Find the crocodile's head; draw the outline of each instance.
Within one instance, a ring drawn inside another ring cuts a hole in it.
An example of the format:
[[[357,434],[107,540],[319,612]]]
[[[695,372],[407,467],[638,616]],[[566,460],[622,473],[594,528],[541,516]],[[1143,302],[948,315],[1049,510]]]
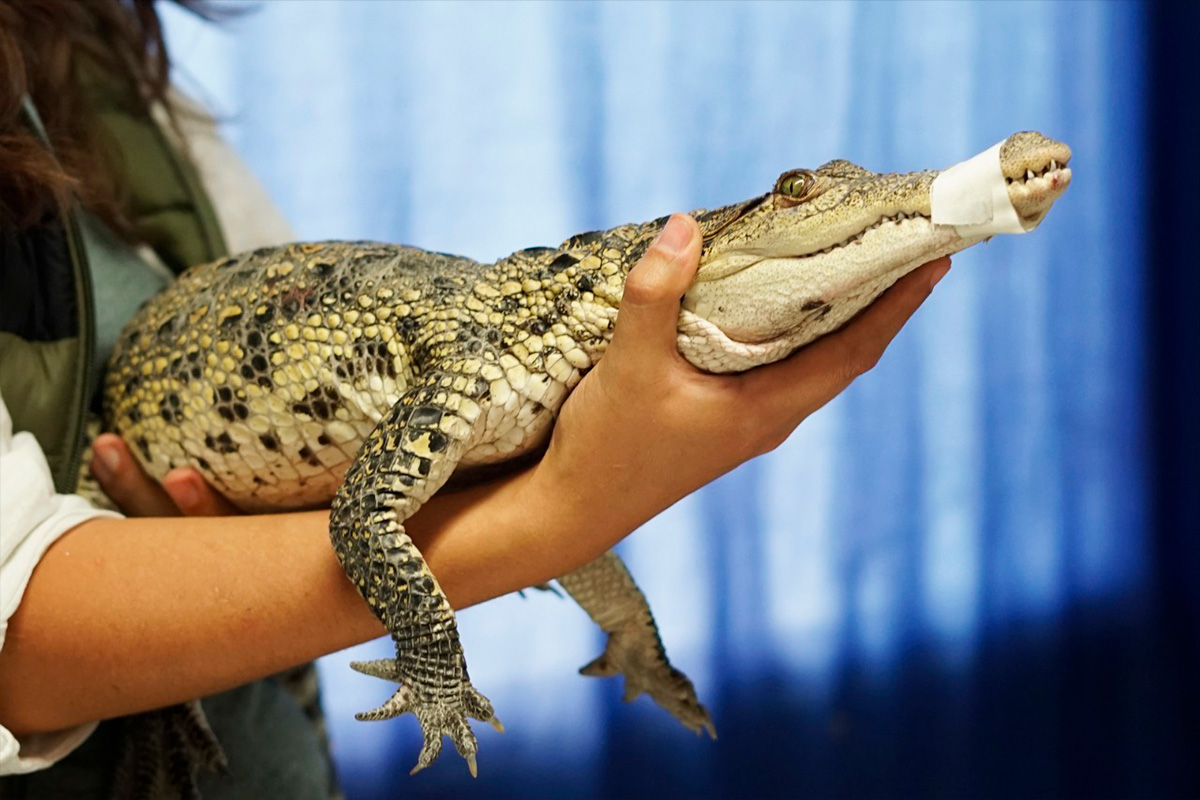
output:
[[[696,281],[685,295],[680,322],[680,349],[695,365],[713,371],[733,371],[782,358],[796,348],[842,325],[904,274],[923,263],[983,241],[987,235],[962,235],[953,227],[931,222],[930,188],[939,171],[878,175],[847,161],[838,159],[813,170],[793,170],[781,176],[771,193],[744,204],[697,214],[706,240]],[[1036,226],[1070,183],[1069,147],[1033,131],[1009,136],[999,151],[1009,199],[1026,230]]]

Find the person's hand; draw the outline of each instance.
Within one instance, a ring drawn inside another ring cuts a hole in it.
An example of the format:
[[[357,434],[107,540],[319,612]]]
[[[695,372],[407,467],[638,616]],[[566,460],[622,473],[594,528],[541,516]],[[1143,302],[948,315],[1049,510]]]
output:
[[[193,469],[179,468],[170,471],[160,483],[150,477],[132,455],[124,441],[115,434],[105,433],[97,436],[93,444],[92,471],[101,487],[125,515],[143,517],[188,516],[218,516],[238,514],[238,510],[208,484],[199,472]]]
[[[804,420],[876,364],[886,347],[951,266],[947,257],[923,266],[903,278],[849,324],[779,362],[730,376],[702,372],[683,359],[676,346],[676,328],[681,299],[698,270],[701,241],[698,225],[687,215],[675,215],[628,277],[612,342],[603,358],[568,397],[552,435],[542,474],[552,482],[543,491],[565,492],[608,513],[623,515],[631,530],[677,500],[747,460],[776,448]]]

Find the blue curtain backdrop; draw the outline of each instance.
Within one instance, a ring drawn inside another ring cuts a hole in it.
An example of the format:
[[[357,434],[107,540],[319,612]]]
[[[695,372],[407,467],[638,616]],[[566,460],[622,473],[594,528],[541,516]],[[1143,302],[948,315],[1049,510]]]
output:
[[[351,714],[379,703],[390,689],[347,669],[348,660],[387,655],[386,642],[327,658],[321,665],[336,756],[349,797],[679,797],[1160,796],[1198,793],[1194,614],[1162,615],[1196,571],[1163,560],[1196,552],[1191,537],[1155,538],[1151,406],[1148,303],[1146,184],[1148,37],[1180,34],[1132,3],[514,3],[272,2],[219,30],[174,13],[168,27],[181,82],[216,108],[233,140],[304,239],[373,238],[490,259],[533,244],[555,244],[576,232],[759,195],[783,170],[843,156],[881,172],[954,164],[1018,130],[1038,129],[1073,146],[1074,186],[1040,229],[1026,237],[1003,237],[956,257],[954,270],[873,371],[804,425],[784,446],[685,500],[633,535],[621,548],[656,610],[672,660],[694,678],[722,736],[717,743],[692,737],[646,699],[622,706],[617,685],[574,674],[600,650],[601,640],[578,609],[551,596],[502,598],[459,616],[473,680],[494,701],[508,733],[480,730],[480,778],[473,782],[452,752],[420,777],[406,777],[420,744],[415,721],[357,724]]]

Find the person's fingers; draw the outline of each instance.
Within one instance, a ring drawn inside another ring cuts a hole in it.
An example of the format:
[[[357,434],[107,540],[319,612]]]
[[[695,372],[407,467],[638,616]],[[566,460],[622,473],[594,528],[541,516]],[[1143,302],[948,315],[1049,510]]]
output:
[[[180,516],[180,510],[159,484],[149,477],[133,457],[124,441],[116,434],[106,433],[98,436],[93,443],[94,455],[91,464],[92,471],[101,487],[123,513],[129,516]]]
[[[698,268],[702,239],[697,223],[688,215],[676,214],[671,216],[664,228],[628,275],[613,338],[614,347],[609,353],[626,354],[645,352],[676,352],[676,331],[681,298],[691,284]]]
[[[190,468],[175,468],[163,478],[162,485],[164,490],[186,516],[226,516],[240,514],[239,510],[208,484],[198,471]]]
[[[801,419],[827,403],[844,389],[857,377],[875,366],[889,344],[950,268],[950,257],[944,257],[920,267],[899,280],[851,322],[841,329],[818,340],[777,365],[745,374],[746,390],[774,398],[781,404],[790,404]],[[797,408],[797,393],[788,389],[802,385],[804,393]]]

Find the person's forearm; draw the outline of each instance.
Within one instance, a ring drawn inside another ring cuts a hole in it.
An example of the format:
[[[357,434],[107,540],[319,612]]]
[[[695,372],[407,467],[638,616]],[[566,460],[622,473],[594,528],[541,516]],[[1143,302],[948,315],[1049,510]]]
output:
[[[385,633],[343,573],[329,544],[326,511],[241,517],[94,519],[69,532],[49,550],[34,574],[0,652],[0,723],[19,733],[51,730],[157,707],[221,691]],[[545,580],[584,564],[628,532],[602,520],[583,519],[570,499],[530,502],[530,471],[434,498],[407,525],[453,605],[458,609]]]
[[[252,517],[95,519],[76,527],[48,550],[34,573],[0,652],[0,723],[17,732],[35,732],[152,708],[226,689],[372,635],[371,615],[353,604],[353,588],[339,575],[336,560],[322,536],[326,512]]]

